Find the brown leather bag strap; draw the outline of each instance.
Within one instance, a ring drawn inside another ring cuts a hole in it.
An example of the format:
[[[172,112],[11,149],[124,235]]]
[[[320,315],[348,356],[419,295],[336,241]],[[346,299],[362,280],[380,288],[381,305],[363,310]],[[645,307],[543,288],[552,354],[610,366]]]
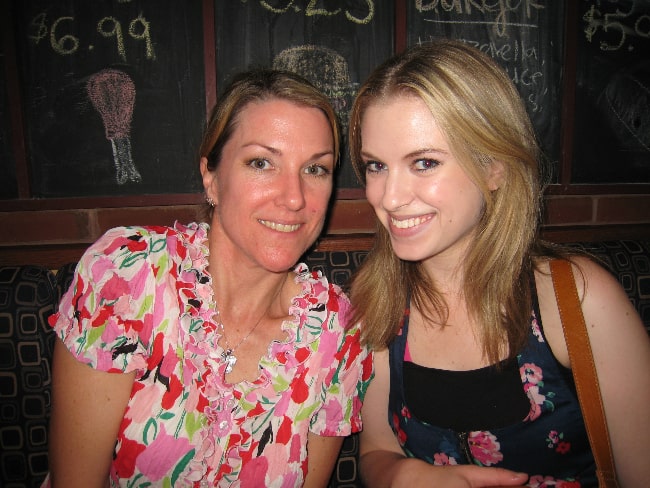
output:
[[[556,259],[550,261],[551,274],[575,383],[580,405],[597,468],[597,474],[600,487],[618,487],[609,436],[597,376],[586,326],[570,262]]]

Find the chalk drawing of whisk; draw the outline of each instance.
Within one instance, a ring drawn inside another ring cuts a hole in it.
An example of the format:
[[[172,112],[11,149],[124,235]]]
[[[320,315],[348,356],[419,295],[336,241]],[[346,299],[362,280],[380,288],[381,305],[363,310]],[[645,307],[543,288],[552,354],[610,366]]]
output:
[[[117,182],[120,186],[128,181],[140,182],[142,178],[134,164],[131,152],[130,133],[135,97],[135,86],[128,74],[116,69],[105,69],[91,76],[86,85],[88,96],[94,107],[100,114],[104,125],[106,138],[111,142]]]

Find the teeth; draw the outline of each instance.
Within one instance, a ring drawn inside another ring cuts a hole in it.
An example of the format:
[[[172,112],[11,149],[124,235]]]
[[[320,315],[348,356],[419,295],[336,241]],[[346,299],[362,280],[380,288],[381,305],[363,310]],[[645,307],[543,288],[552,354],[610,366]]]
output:
[[[400,229],[412,228],[425,222],[431,219],[428,216],[426,217],[417,217],[404,220],[398,220],[394,218],[391,218],[392,225]]]
[[[259,220],[260,223],[269,228],[281,232],[292,232],[297,230],[300,226],[300,224],[282,224],[264,220]]]

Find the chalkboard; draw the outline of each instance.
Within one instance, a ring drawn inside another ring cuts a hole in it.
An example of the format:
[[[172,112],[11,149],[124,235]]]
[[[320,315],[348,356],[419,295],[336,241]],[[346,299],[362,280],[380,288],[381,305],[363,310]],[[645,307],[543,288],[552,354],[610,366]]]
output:
[[[572,183],[650,183],[650,0],[580,1],[576,97],[576,129],[574,162],[572,168]]]
[[[220,90],[231,76],[246,68],[257,66],[269,66],[293,70],[304,76],[327,94],[333,103],[341,119],[344,135],[347,131],[348,114],[356,91],[374,67],[392,54],[394,41],[394,10],[391,2],[371,0],[215,0],[217,81]],[[359,187],[349,160],[345,139],[343,153],[345,158],[337,176],[338,188]]]
[[[533,122],[541,146],[547,158],[554,162],[559,159],[563,46],[563,27],[565,15],[565,0],[527,0],[514,2],[478,1],[424,1],[407,0],[407,20],[408,46],[441,37],[460,39],[492,56],[506,71],[515,84],[526,103],[527,111]]]
[[[24,90],[28,154],[31,166],[33,193],[35,197],[63,197],[197,192],[200,188],[197,153],[205,118],[202,11],[201,3],[172,0],[21,0],[14,2],[19,60]]]

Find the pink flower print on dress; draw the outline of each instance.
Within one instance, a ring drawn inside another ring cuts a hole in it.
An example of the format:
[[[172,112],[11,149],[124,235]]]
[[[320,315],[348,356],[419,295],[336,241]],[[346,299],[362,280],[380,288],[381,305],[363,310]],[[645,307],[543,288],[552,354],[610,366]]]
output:
[[[176,438],[166,432],[164,424],[160,424],[160,429],[153,441],[148,444],[148,449],[144,450],[136,460],[136,465],[139,471],[145,475],[150,481],[158,481],[182,458],[192,449],[187,439],[183,438]]]
[[[503,455],[500,451],[500,444],[495,436],[489,432],[481,431],[476,432],[471,432],[469,435],[468,440],[472,457],[484,466],[491,466],[503,460]]]
[[[566,454],[570,451],[571,447],[571,443],[564,440],[564,433],[559,433],[554,430],[549,432],[546,440],[547,442],[547,446],[551,449],[555,449],[556,452],[560,454]]]
[[[528,388],[535,386],[542,382],[543,378],[543,373],[541,368],[536,365],[532,363],[525,363],[520,369],[520,373],[522,380],[524,383],[524,389],[527,391]]]
[[[541,408],[545,401],[545,397],[539,393],[539,389],[537,386],[533,386],[526,390],[526,393],[530,401],[531,405],[531,409],[524,421],[532,421],[538,418],[541,414],[542,410]]]
[[[527,486],[531,488],[547,488],[551,487],[556,488],[580,488],[581,484],[577,481],[573,480],[562,480],[556,479],[550,476],[536,475],[532,475],[529,479]]]
[[[269,466],[269,459],[265,456],[251,459],[243,465],[238,478],[238,479],[242,487],[266,486],[266,478]]]
[[[554,430],[550,431],[547,437],[547,443],[549,448],[551,448],[555,446],[559,441],[560,440],[560,436],[558,432]]]
[[[443,453],[435,453],[433,459],[434,460],[433,464],[437,466],[456,465],[457,465],[457,461],[453,457],[449,458],[447,454]]]
[[[556,487],[556,481],[553,477],[540,475],[534,475],[529,477],[528,484],[529,488],[539,488]]]

